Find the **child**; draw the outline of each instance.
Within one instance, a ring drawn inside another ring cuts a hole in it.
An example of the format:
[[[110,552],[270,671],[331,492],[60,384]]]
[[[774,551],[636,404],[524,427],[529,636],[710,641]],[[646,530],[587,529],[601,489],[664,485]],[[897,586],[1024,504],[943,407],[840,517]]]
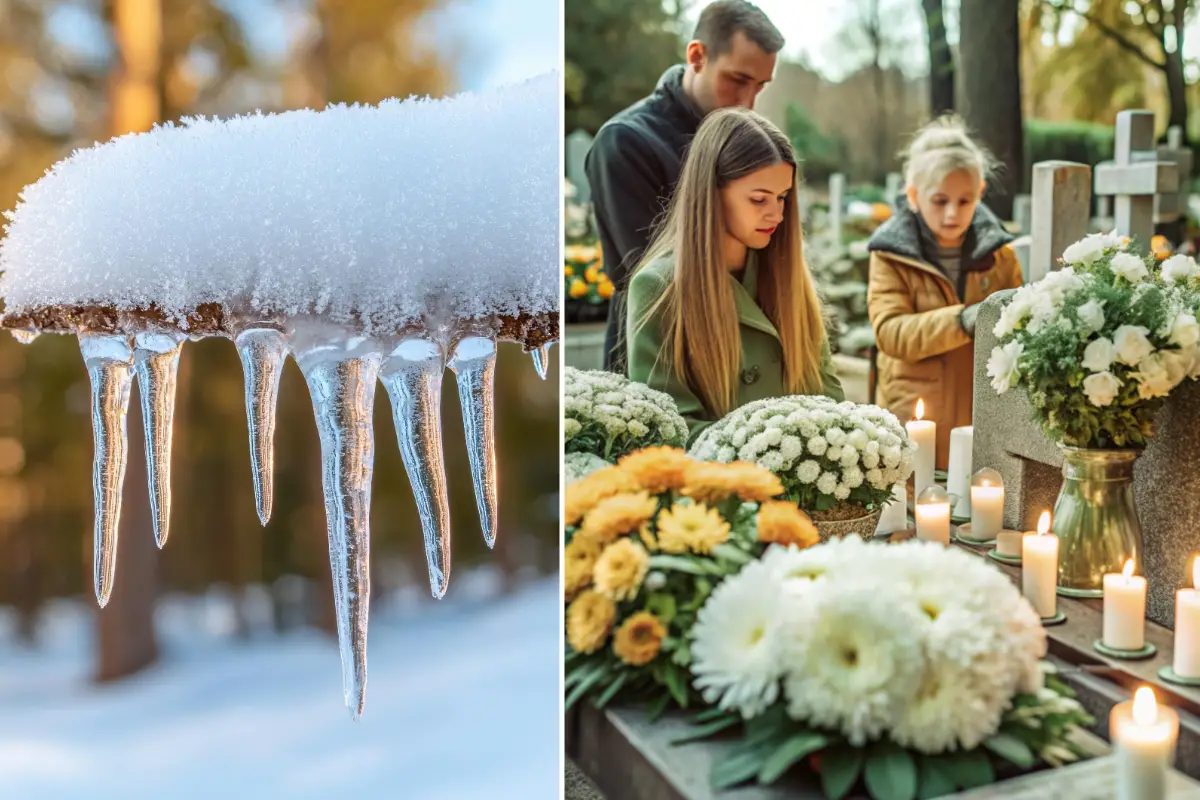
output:
[[[1021,269],[1010,243],[1013,238],[981,201],[992,162],[987,152],[970,138],[959,119],[945,116],[919,131],[908,149],[905,167],[907,205],[876,231],[870,242],[868,308],[879,352],[877,402],[903,420],[912,419],[917,400],[924,400],[925,418],[937,422],[937,469],[947,468],[950,429],[972,424],[975,320],[980,303],[990,294],[1022,285]]]
[[[786,137],[766,119],[742,108],[714,110],[703,122],[686,155],[668,215],[630,281],[628,291],[628,365],[630,378],[672,395],[689,425],[690,438],[732,410],[757,399],[803,393],[827,395],[841,401],[843,392],[832,365],[821,305],[803,257],[801,225],[794,197],[798,179],[795,155]]]

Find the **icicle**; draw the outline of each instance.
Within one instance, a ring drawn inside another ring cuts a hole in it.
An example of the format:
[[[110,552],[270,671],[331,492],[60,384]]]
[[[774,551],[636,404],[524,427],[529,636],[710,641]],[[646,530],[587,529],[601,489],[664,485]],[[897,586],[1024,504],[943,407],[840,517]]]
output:
[[[537,373],[541,379],[545,380],[547,376],[547,371],[549,363],[549,353],[550,347],[553,342],[546,342],[531,352],[531,353]]]
[[[138,333],[135,338],[134,360],[139,382],[139,391],[145,435],[146,455],[151,509],[155,539],[159,549],[164,546],[168,538],[171,499],[170,486],[170,470],[173,414],[176,394],[178,365],[184,337],[172,334],[156,333]]]
[[[241,333],[234,339],[243,366],[246,410],[249,431],[251,460],[257,511],[261,524],[265,526],[271,517],[273,502],[273,438],[275,426],[278,391],[281,373],[288,351],[288,346],[281,331],[265,328],[254,328]]]
[[[480,337],[466,337],[458,343],[449,365],[456,374],[470,464],[483,534],[488,547],[494,546],[497,520],[497,484],[494,439],[494,377],[496,358],[496,343],[489,339]]]
[[[133,373],[133,353],[128,337],[121,335],[80,333],[79,337],[81,352],[88,370],[91,389],[91,408],[94,442],[93,479],[94,505],[94,584],[99,606],[104,607],[110,598],[115,574],[119,518],[128,447],[126,421]]]
[[[444,597],[450,572],[450,527],[448,494],[443,455],[440,407],[442,381],[445,365],[442,349],[431,342],[415,338],[402,341],[391,354],[381,373],[381,379],[391,398],[395,428],[403,459],[420,515],[432,593],[435,598]]]
[[[14,329],[10,331],[14,339],[21,344],[30,344],[39,336],[38,332]]]
[[[369,517],[374,448],[372,423],[373,403],[381,356],[374,344],[362,338],[336,340],[327,335],[314,343],[292,348],[308,384],[321,441],[323,481],[345,700],[354,719],[360,718],[365,705],[367,631],[369,600]]]

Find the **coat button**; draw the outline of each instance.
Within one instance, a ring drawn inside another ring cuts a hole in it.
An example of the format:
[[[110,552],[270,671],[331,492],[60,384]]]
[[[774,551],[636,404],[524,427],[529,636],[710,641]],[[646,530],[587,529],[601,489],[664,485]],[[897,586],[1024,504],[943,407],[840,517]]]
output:
[[[746,385],[750,385],[756,382],[759,378],[759,374],[760,370],[758,365],[755,365],[747,370],[743,370],[741,373],[741,380]]]
[[[981,289],[983,292],[987,292],[990,284],[989,278],[984,276],[981,280]]]

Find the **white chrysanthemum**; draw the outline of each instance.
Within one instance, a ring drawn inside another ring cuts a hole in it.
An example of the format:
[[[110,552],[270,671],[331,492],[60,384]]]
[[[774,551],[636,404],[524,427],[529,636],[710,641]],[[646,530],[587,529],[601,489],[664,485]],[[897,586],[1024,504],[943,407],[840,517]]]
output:
[[[817,490],[823,494],[833,494],[837,486],[838,480],[838,476],[831,472],[823,472],[817,480]]]
[[[791,434],[783,436],[780,446],[780,451],[783,457],[788,460],[794,460],[804,453],[804,448],[803,441],[799,438]]]
[[[797,480],[806,485],[811,484],[817,480],[820,474],[820,466],[816,461],[810,460],[805,460],[798,465],[795,472]]]
[[[942,659],[933,659],[927,663],[921,683],[914,696],[905,703],[891,732],[891,738],[898,744],[924,753],[935,754],[958,749],[973,749],[998,729],[1003,709],[999,709],[979,692],[972,680],[972,674],[956,664]]]
[[[692,663],[693,683],[707,701],[725,710],[735,710],[748,719],[761,713],[778,698],[783,663],[779,655],[780,582],[770,567],[762,561],[752,561],[737,574],[718,585],[698,614],[692,633]]]
[[[922,636],[927,623],[911,603],[898,602],[890,591],[880,591],[874,584],[849,580],[827,580],[814,585],[801,601],[790,606],[783,637],[785,668],[784,689],[789,717],[812,725],[840,730],[855,747],[880,737],[894,725],[904,705],[921,684],[924,666]]]
[[[825,453],[825,457],[830,461],[834,462],[838,462],[841,460],[843,453],[843,447],[834,445],[828,448]]]
[[[823,456],[829,448],[828,442],[821,436],[813,436],[807,443],[808,452],[815,456]]]
[[[840,461],[841,466],[846,469],[855,468],[859,462],[859,452],[849,445],[843,446]]]
[[[843,483],[839,483],[835,488],[833,493],[835,498],[840,501],[843,501],[848,499],[851,493],[851,489]]]

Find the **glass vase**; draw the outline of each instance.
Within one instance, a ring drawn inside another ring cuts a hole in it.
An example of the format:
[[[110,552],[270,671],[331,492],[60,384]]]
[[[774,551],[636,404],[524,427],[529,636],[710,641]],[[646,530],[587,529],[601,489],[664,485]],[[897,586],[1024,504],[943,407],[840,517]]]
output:
[[[1053,512],[1053,531],[1059,539],[1058,593],[1065,596],[1098,598],[1103,596],[1103,575],[1110,573],[1120,573],[1127,559],[1133,559],[1136,573],[1140,574],[1143,539],[1133,493],[1134,464],[1141,450],[1084,449],[1062,446],[1064,456],[1063,473],[1064,481]]]

